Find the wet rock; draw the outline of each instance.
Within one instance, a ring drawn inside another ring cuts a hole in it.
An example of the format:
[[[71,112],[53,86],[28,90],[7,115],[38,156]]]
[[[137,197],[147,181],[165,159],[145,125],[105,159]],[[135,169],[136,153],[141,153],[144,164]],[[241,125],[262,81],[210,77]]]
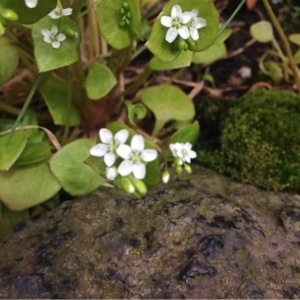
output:
[[[193,175],[174,178],[170,183],[153,188],[145,198],[137,200],[112,189],[107,189],[77,200],[65,202],[60,206],[48,213],[22,224],[0,245],[0,298],[175,298],[179,299],[220,298],[248,298],[252,299],[273,298],[288,298],[295,299],[300,297],[300,255],[299,248],[300,196],[295,194],[267,192],[249,185],[245,185],[231,181],[209,170],[195,166]]]

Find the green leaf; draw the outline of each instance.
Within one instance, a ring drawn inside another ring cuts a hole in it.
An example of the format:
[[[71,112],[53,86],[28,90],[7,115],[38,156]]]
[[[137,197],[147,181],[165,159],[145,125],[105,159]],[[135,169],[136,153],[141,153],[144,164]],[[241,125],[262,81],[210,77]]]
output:
[[[21,154],[16,161],[14,165],[15,166],[24,166],[35,163],[41,162],[47,160],[49,160],[52,155],[51,148],[49,144],[45,142],[37,143],[29,143],[29,141]]]
[[[283,72],[282,68],[279,63],[278,63],[274,61],[268,61],[264,63],[264,71],[266,75],[270,76],[275,83],[279,83],[283,78]]]
[[[2,201],[10,210],[17,211],[21,211],[39,204],[49,199],[57,193],[61,187],[60,185],[50,170],[47,162],[43,162],[41,163],[33,164],[26,167],[13,167],[8,171],[0,171],[0,197]]]
[[[95,145],[95,141],[88,139],[79,139],[65,146],[52,157],[50,161],[50,167],[53,173],[61,184],[64,190],[73,196],[77,196],[86,194],[94,191],[107,180],[101,176],[94,171],[91,167],[84,163],[84,162],[90,155],[89,151],[91,147]]]
[[[202,51],[194,53],[192,60],[193,63],[202,64],[210,64],[226,56],[227,54],[227,50],[224,41],[231,35],[232,31],[231,29],[225,29],[213,44],[208,48]]]
[[[141,30],[141,18],[140,11],[139,0],[113,0],[115,1],[107,0],[102,0],[97,3],[96,8],[96,15],[100,31],[107,42],[113,47],[117,49],[127,48],[132,42],[135,36],[142,37]],[[119,11],[126,1],[127,5],[128,4],[131,17],[130,25],[120,26],[120,16]]]
[[[92,100],[97,100],[102,98],[103,97],[116,85],[117,81],[114,75],[110,69],[105,65],[101,63],[98,62],[93,65],[90,69],[86,79],[84,83],[84,85],[86,89],[88,97]]]
[[[289,40],[293,43],[299,46],[300,46],[300,34],[296,33],[294,34],[292,34],[288,36]]]
[[[299,50],[297,51],[296,51],[294,55],[294,59],[296,64],[300,64],[300,50]]]
[[[192,100],[188,98],[186,94],[177,87],[169,85],[164,85],[162,86],[156,86],[145,89],[141,92],[141,99],[144,104],[152,111],[155,117],[155,126],[153,131],[153,135],[157,136],[166,123],[170,121],[189,122],[194,118],[195,114],[195,109]]]
[[[77,108],[73,103],[69,104],[68,101],[68,93],[66,85],[62,81],[58,79],[53,77],[49,77],[48,79],[39,89],[46,103],[52,117],[56,125],[67,125],[74,126],[79,124],[80,120],[80,114]]]
[[[15,225],[29,217],[29,211],[25,210],[21,212],[15,212],[11,211],[8,209],[0,202],[0,225],[1,223],[0,230],[0,242],[11,232]]]
[[[166,33],[168,29],[161,24],[161,16],[170,16],[172,6],[178,4],[181,6],[183,12],[198,9],[198,16],[207,20],[207,26],[199,30],[200,38],[196,41],[189,39],[188,44],[189,50],[194,51],[202,51],[211,45],[215,40],[217,36],[219,25],[219,14],[212,0],[198,0],[194,1],[178,0],[170,0],[156,19],[153,25],[150,37],[146,44],[150,51],[161,60],[166,62],[170,62],[176,58],[180,54],[181,50],[179,50],[176,42],[181,38],[177,38],[173,43],[168,43],[165,39]]]
[[[15,131],[11,137],[10,133],[0,136],[0,170],[8,170],[11,168],[23,151],[26,145],[28,137],[28,132],[26,131]]]
[[[12,77],[18,65],[19,56],[17,47],[11,43],[9,39],[4,37],[0,37],[0,85],[2,84]]]
[[[35,24],[32,30],[32,34],[34,46],[34,53],[38,68],[40,72],[44,72],[52,70],[66,66],[72,64],[78,60],[78,48],[80,41],[80,37],[71,36],[68,32],[75,32],[79,35],[80,31],[78,27],[71,19],[67,17],[63,17],[59,19],[54,20],[47,16]],[[62,41],[60,46],[57,50],[53,48],[50,43],[47,43],[43,40],[42,29],[46,29],[50,30],[54,26],[58,26],[58,33],[64,33],[66,36],[66,40]]]
[[[17,13],[18,17],[18,22],[22,23],[23,24],[32,24],[36,22],[45,16],[49,13],[56,7],[57,1],[58,0],[39,0],[36,7],[34,8],[29,8],[25,5],[25,1],[23,0],[2,0],[0,4],[4,6],[3,7],[11,9]]]
[[[172,135],[170,139],[169,144],[178,142],[180,143],[184,143],[188,142],[192,144],[193,145],[196,143],[199,135],[200,128],[199,123],[198,121],[195,121],[191,124],[189,124],[181,128]]]
[[[190,66],[193,54],[193,52],[186,50],[188,51],[182,51],[173,61],[169,62],[165,62],[161,60],[157,57],[153,57],[149,63],[149,67],[154,70],[169,70],[181,68]]]
[[[271,42],[274,37],[273,34],[273,30],[272,25],[270,22],[266,21],[260,21],[250,26],[250,32],[253,38],[260,42],[264,43]]]

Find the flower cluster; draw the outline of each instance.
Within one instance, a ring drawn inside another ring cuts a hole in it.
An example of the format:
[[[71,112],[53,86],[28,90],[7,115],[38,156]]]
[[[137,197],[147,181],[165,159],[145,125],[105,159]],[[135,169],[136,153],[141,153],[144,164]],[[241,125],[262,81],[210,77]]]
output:
[[[178,34],[182,39],[186,40],[191,37],[196,42],[199,38],[199,34],[198,30],[206,26],[207,24],[206,20],[198,16],[198,10],[194,9],[191,11],[182,12],[180,5],[176,4],[171,9],[171,16],[161,16],[161,24],[166,27],[169,28],[166,34],[165,38],[167,42],[172,43],[177,38]]]
[[[139,134],[135,134],[130,141],[130,145],[126,143],[130,133],[125,129],[118,131],[115,135],[109,130],[103,127],[99,132],[100,142],[90,149],[90,155],[103,158],[106,170],[105,171],[105,175],[108,180],[112,181],[116,184],[117,181],[121,182],[121,187],[127,192],[134,194],[138,196],[143,195],[147,192],[147,187],[143,180],[146,178],[146,164],[159,158],[156,149],[145,149],[145,142],[143,136]],[[190,165],[192,159],[196,158],[196,152],[192,150],[192,144],[187,142],[188,143],[173,143],[169,145],[172,156],[172,165],[177,173],[181,174],[183,168],[188,173],[192,172]],[[162,173],[162,182],[167,183],[170,178],[170,174],[166,166],[164,171]]]
[[[90,155],[98,157],[103,157],[106,168],[106,179],[114,181],[119,174],[123,178],[122,185],[125,190],[131,193],[138,191],[141,194],[145,194],[147,190],[143,180],[146,174],[146,164],[156,159],[158,155],[156,149],[145,149],[145,142],[143,136],[138,134],[134,135],[131,140],[130,145],[125,144],[128,138],[129,134],[128,130],[124,129],[113,135],[111,131],[103,127],[99,132],[101,143],[97,144],[90,149]]]

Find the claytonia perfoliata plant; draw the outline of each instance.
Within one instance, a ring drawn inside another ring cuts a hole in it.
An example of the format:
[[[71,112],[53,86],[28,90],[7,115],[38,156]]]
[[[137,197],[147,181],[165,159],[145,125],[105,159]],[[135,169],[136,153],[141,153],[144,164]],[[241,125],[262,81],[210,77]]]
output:
[[[144,180],[146,176],[147,168],[147,164],[159,158],[157,149],[145,149],[145,141],[143,136],[139,134],[136,134],[131,138],[130,145],[126,144],[129,134],[128,130],[124,129],[120,130],[114,136],[109,129],[103,128],[99,130],[99,135],[101,142],[97,144],[90,149],[90,154],[93,156],[102,158],[106,166],[105,175],[108,181],[113,181],[120,179],[122,188],[127,192],[140,196],[147,192],[147,188]],[[196,158],[196,152],[192,150],[192,143],[173,143],[169,145],[173,157],[169,159],[173,162],[172,165],[177,173],[182,173],[182,165],[188,174],[192,172],[190,165],[192,159]],[[170,178],[170,174],[165,164],[162,164],[165,169],[162,174],[161,178],[164,183],[168,182]]]
[[[50,43],[53,48],[57,49],[60,47],[62,40],[63,42],[66,38],[66,35],[63,33],[58,33],[58,28],[57,26],[53,26],[51,29],[51,30],[46,29],[42,29],[41,32],[43,36],[43,40],[47,43]]]
[[[165,37],[166,41],[170,43],[174,42],[179,35],[182,39],[186,40],[191,37],[195,41],[199,39],[199,34],[198,30],[208,25],[205,19],[198,17],[198,10],[194,9],[191,11],[182,12],[180,5],[176,4],[171,9],[171,16],[161,16],[161,24],[164,26],[169,28],[167,32]]]

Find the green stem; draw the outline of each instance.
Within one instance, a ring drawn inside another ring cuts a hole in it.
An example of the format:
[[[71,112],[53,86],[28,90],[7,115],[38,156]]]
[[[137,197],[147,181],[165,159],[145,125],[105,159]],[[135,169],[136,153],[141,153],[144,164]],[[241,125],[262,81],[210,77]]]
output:
[[[39,74],[38,74],[29,93],[23,106],[20,113],[17,118],[12,128],[12,130],[8,139],[7,143],[9,143],[15,130],[18,126],[20,124],[21,120],[26,112],[27,109],[32,100],[32,99],[38,88],[40,83],[43,76],[43,74],[41,73]]]
[[[240,10],[242,6],[243,6],[246,1],[247,0],[242,0],[235,10],[234,11],[226,22],[219,30],[217,37],[217,39],[228,26]]]
[[[283,29],[273,11],[268,0],[263,0],[264,5],[269,16],[277,32],[281,39],[287,56],[293,73],[295,82],[297,87],[298,93],[300,93],[300,77],[299,70],[294,60],[293,54],[287,37]]]

